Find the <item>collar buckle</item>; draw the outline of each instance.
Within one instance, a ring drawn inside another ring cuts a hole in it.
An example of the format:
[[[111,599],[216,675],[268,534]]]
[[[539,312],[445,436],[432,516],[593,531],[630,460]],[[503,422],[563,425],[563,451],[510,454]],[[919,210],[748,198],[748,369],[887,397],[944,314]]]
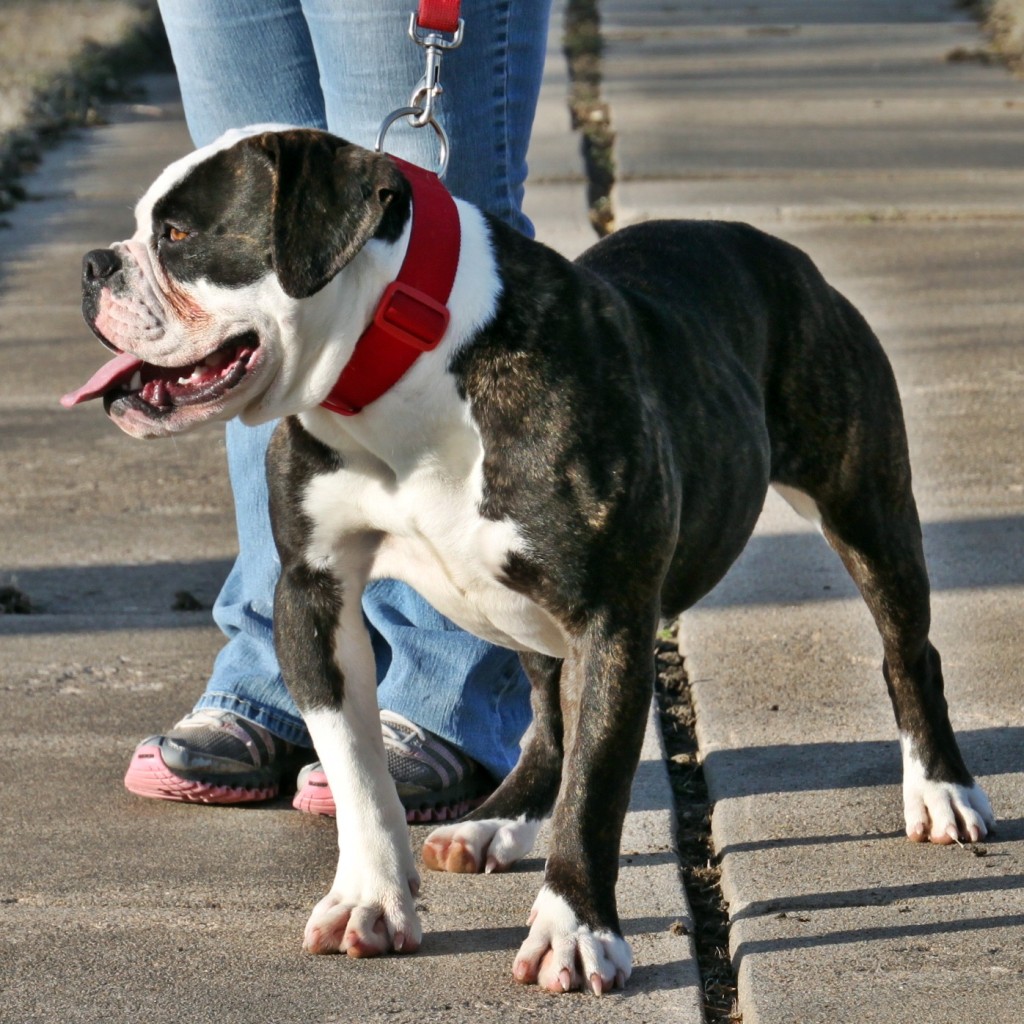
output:
[[[356,415],[362,411],[362,407],[349,402],[340,396],[333,394],[319,404],[330,411],[343,416],[352,416]]]
[[[439,344],[448,326],[450,315],[447,307],[424,292],[399,280],[395,280],[388,285],[378,305],[373,318],[374,326],[420,353],[430,352]]]

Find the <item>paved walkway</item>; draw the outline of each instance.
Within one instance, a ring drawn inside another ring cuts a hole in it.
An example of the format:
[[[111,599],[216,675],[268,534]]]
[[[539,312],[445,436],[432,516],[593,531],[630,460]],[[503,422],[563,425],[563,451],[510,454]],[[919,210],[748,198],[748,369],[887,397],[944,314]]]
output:
[[[660,215],[747,219],[804,247],[868,316],[891,355],[903,393],[934,588],[934,639],[943,653],[952,717],[968,760],[989,791],[1002,822],[997,839],[982,850],[915,847],[902,839],[896,733],[879,671],[880,647],[865,610],[831,551],[784,504],[770,501],[757,535],[726,581],[684,621],[684,636],[731,915],[732,948],[745,1023],[1018,1021],[1024,992],[1024,661],[1024,320],[1020,283],[1024,197],[1024,84],[997,67],[946,59],[983,43],[959,6],[936,0],[769,0],[759,3],[605,0],[605,93],[618,134],[619,224]]]
[[[164,165],[190,148],[172,80],[153,78],[149,104],[114,108],[110,123],[61,146],[27,183],[37,201],[19,206],[0,235],[0,472],[5,485],[0,515],[0,585],[17,584],[40,612],[0,618],[0,1024],[41,1021],[281,1024],[366,1020],[408,1024],[501,1024],[521,1020],[698,1024],[700,1017],[699,985],[673,845],[671,798],[656,728],[651,725],[628,816],[619,889],[620,913],[638,963],[628,992],[598,1000],[579,993],[559,1000],[511,981],[511,963],[542,876],[543,846],[513,873],[477,878],[426,873],[419,906],[427,936],[418,955],[361,962],[302,954],[301,933],[307,915],[333,878],[337,845],[333,822],[298,814],[285,801],[260,808],[206,808],[149,802],[129,796],[120,785],[128,756],[140,738],[177,720],[200,689],[221,640],[206,612],[173,612],[183,590],[209,606],[234,554],[233,524],[220,429],[209,428],[166,444],[139,444],[114,429],[96,408],[65,412],[55,399],[94,370],[101,352],[80,321],[79,267],[84,251],[130,234],[132,203]],[[590,243],[578,159],[568,124],[565,77],[555,29],[535,148],[538,163],[557,169],[558,184],[533,190],[531,207],[546,238],[570,252]],[[417,846],[428,832],[414,829]]]
[[[979,46],[976,30],[952,4],[928,0],[719,0],[605,0],[605,92],[619,136],[618,223],[664,215],[743,217],[803,245],[867,314],[891,353],[904,394],[935,591],[935,639],[944,653],[954,724],[1003,821],[998,839],[980,851],[912,847],[900,837],[897,752],[871,625],[828,550],[786,511],[770,503],[759,533],[729,579],[686,622],[686,641],[729,901],[745,1022],[1015,1022],[1024,992],[1024,714],[1020,641],[1024,587],[1024,416],[1019,273],[1024,187],[1024,86],[997,68],[945,61],[948,51]],[[0,619],[0,1021],[333,1022],[700,1021],[698,989],[674,867],[663,766],[652,730],[635,792],[619,890],[639,965],[629,991],[609,998],[549,998],[512,984],[508,971],[542,867],[538,856],[510,875],[475,879],[428,876],[422,903],[428,939],[419,955],[363,963],[300,954],[299,929],[333,871],[333,828],[279,805],[257,810],[182,807],[134,800],[119,785],[128,752],[140,736],[172,721],[191,700],[219,644],[206,614],[171,611],[181,590],[211,602],[234,545],[220,436],[214,428],[162,445],[139,445],[91,410],[60,411],[54,398],[94,369],[98,353],[79,321],[77,276],[81,252],[127,232],[132,202],[162,165],[189,146],[169,81],[155,80],[151,106],[118,109],[112,123],[58,149],[29,184],[40,201],[20,206],[0,236],[0,473],[0,567],[43,611]],[[542,238],[571,254],[589,243],[577,159],[564,106],[564,72],[555,34],[531,161],[536,178],[527,200]]]

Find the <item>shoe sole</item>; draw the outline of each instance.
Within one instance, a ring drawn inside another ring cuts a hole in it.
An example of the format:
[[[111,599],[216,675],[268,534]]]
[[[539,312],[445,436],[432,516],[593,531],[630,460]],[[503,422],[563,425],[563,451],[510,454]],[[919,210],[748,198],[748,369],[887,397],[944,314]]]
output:
[[[129,791],[138,796],[179,802],[213,804],[233,804],[266,801],[276,797],[281,789],[278,785],[262,788],[250,788],[219,785],[183,778],[177,775],[166,766],[160,748],[156,746],[141,746],[134,752],[124,779],[124,785]]]
[[[302,812],[332,817],[336,817],[336,806],[324,772],[312,772],[307,777],[302,788],[295,794],[292,804],[294,808]],[[481,804],[486,798],[486,793],[471,798],[461,799],[446,804],[442,798],[435,804],[423,804],[416,808],[406,808],[406,821],[411,824],[456,820]]]

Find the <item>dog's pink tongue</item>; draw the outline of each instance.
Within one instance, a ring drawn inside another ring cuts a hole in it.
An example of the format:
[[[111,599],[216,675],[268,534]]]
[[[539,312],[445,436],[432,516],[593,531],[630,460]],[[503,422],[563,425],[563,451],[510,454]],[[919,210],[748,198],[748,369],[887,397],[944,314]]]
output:
[[[122,353],[101,367],[82,387],[63,396],[59,401],[64,408],[70,408],[78,404],[101,396],[123,380],[129,379],[133,373],[144,365],[143,361],[128,353]]]

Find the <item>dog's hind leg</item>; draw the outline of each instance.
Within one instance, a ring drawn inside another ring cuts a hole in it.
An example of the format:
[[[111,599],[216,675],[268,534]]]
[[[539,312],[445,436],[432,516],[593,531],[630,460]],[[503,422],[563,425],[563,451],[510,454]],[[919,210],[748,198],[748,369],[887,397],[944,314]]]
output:
[[[972,778],[964,762],[949,720],[939,653],[929,640],[929,588],[916,509],[908,492],[888,501],[880,494],[874,502],[861,499],[823,509],[822,530],[858,586],[874,618],[884,645],[883,671],[895,713],[903,757],[903,787],[906,830],[911,839],[945,844],[957,841],[979,841],[995,823],[986,795]]]
[[[435,829],[426,840],[423,850],[424,863],[430,869],[467,873],[504,871],[527,854],[532,847],[541,823],[553,806],[560,782],[562,755],[562,722],[558,696],[562,660],[542,655],[525,653],[520,658],[532,685],[533,720],[516,767],[489,798],[469,816],[456,824]]]
[[[930,594],[919,520],[913,495],[907,442],[896,385],[880,347],[862,319],[842,299],[837,302],[839,341],[802,360],[802,366],[831,369],[831,378],[848,384],[808,395],[773,416],[773,482],[799,512],[816,521],[856,583],[874,619],[883,643],[883,671],[894,709],[903,754],[905,827],[911,840],[941,843],[979,840],[995,823],[985,792],[975,784],[963,760],[949,720],[939,654],[930,641]],[[826,367],[836,353],[842,353],[843,365]]]

